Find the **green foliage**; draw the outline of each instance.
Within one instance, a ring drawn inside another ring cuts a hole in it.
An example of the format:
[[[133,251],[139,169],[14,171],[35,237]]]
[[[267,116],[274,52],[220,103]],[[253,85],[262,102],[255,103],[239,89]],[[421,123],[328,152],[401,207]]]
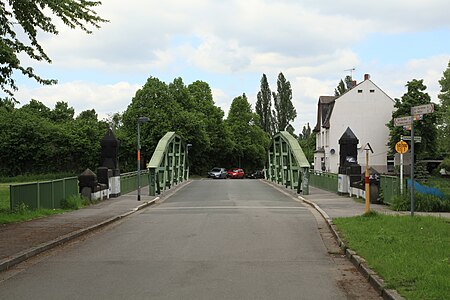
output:
[[[265,131],[260,127],[258,125],[258,115],[252,112],[251,106],[248,101],[245,93],[242,96],[235,97],[231,105],[226,124],[231,132],[234,146],[230,161],[233,166],[240,166],[247,169],[260,168],[265,165],[266,157],[266,152],[269,145],[269,137]]]
[[[95,169],[98,165],[100,154],[100,141],[106,132],[108,126],[106,122],[99,122],[95,119],[73,118],[73,109],[63,102],[58,102],[53,110],[38,101],[33,100],[20,108],[7,109],[4,107],[0,107],[0,157],[0,176],[8,177],[26,174],[37,174],[67,172],[76,174],[87,168]]]
[[[348,246],[367,261],[368,265],[385,280],[387,287],[397,290],[401,295],[408,299],[447,299],[450,292],[448,248],[450,250],[449,219],[430,217],[391,216],[382,214],[376,214],[369,217],[335,218],[333,222]]]
[[[440,152],[444,154],[446,157],[450,158],[450,60],[447,67],[448,68],[444,71],[443,76],[439,82],[441,88],[440,93],[437,97],[440,99],[441,107],[441,111],[442,123],[439,127],[439,143],[441,147]],[[446,169],[450,171],[450,168]]]
[[[77,210],[81,208],[90,204],[92,203],[88,200],[89,199],[84,198],[79,195],[72,195],[62,201],[61,202],[61,207],[62,209],[73,210]]]
[[[299,139],[299,143],[307,159],[310,163],[314,162],[314,152],[316,148],[316,137],[315,133],[311,133],[311,130],[308,122],[307,127],[303,128],[302,134],[300,134]]]
[[[296,110],[292,102],[292,91],[290,82],[286,80],[286,79],[281,71],[277,80],[277,93],[273,92],[274,104],[275,110],[273,114],[274,115],[275,125],[276,131],[284,131],[287,127],[291,121],[295,120],[297,116]]]
[[[421,136],[422,140],[421,143],[415,143],[415,154],[418,160],[419,159],[435,157],[437,153],[437,140],[438,134],[436,125],[438,120],[439,110],[439,106],[435,104],[435,113],[427,114],[423,115],[423,120],[418,121],[414,121],[414,126],[415,136]],[[392,113],[392,119],[411,115],[411,107],[427,104],[431,103],[431,98],[425,91],[427,87],[423,84],[423,80],[418,80],[414,79],[406,84],[407,92],[403,95],[401,99],[395,99],[395,106],[396,110]],[[395,151],[395,145],[400,139],[401,135],[407,136],[411,134],[400,126],[394,126],[393,121],[390,121],[387,125],[390,130],[390,137],[388,145],[393,154]]]
[[[450,198],[447,194],[446,198],[442,199],[433,195],[419,193],[415,192],[414,195],[414,211],[425,212],[450,212]],[[402,195],[395,196],[392,201],[391,208],[397,211],[409,211],[411,208],[411,195],[408,191]]]
[[[0,184],[0,211],[9,211],[10,209],[10,194],[9,185],[5,184]]]
[[[350,88],[351,90],[352,77],[350,76],[346,76],[344,80],[345,80],[345,82],[341,79],[337,87],[336,87],[334,92],[335,96],[340,96],[347,92]]]
[[[259,120],[258,125],[267,133],[268,133],[271,137],[274,131],[274,126],[272,116],[272,111],[271,107],[272,103],[272,93],[269,86],[266,75],[264,73],[261,79],[261,89],[257,95],[257,100],[255,108],[256,113],[259,115]]]
[[[19,58],[24,55],[36,61],[43,61],[51,63],[51,60],[44,51],[38,41],[38,32],[48,33],[54,35],[59,34],[51,16],[59,18],[63,23],[71,28],[79,28],[88,33],[92,33],[86,26],[92,26],[99,29],[99,24],[107,21],[98,16],[92,8],[100,5],[101,1],[85,1],[71,0],[55,1],[51,0],[25,1],[7,0],[0,2],[0,54],[2,66],[0,69],[0,89],[7,95],[13,97],[13,93],[17,88],[13,75],[14,71],[18,71],[24,75],[33,79],[42,84],[53,84],[57,81],[44,79],[35,74],[33,68],[23,66]]]
[[[26,209],[26,206],[23,206],[18,209],[20,212],[18,213],[13,211],[7,210],[0,210],[0,224],[7,224],[14,223],[31,220],[47,216],[56,214],[60,214],[64,212],[64,210],[58,209],[44,209],[32,210]]]
[[[142,88],[138,91],[122,117],[122,125],[117,132],[117,137],[121,143],[120,154],[120,165],[123,170],[131,170],[135,168],[136,162],[134,152],[137,147],[137,117],[142,116],[148,117],[150,121],[141,125],[141,159],[144,163],[149,161],[160,138],[169,131],[173,131],[180,135],[189,143],[193,145],[188,153],[191,164],[191,172],[199,174],[203,174],[213,166],[224,162],[230,152],[231,136],[223,121],[224,112],[214,104],[211,90],[208,84],[199,80],[186,87],[181,78],[177,78],[168,85],[156,78],[150,77]]]

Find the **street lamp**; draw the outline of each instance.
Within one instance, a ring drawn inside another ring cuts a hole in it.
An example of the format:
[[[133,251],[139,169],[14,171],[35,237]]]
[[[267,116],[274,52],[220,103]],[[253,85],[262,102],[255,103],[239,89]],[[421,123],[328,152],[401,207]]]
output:
[[[137,122],[138,133],[137,140],[137,183],[138,189],[137,200],[139,201],[141,200],[140,189],[140,151],[141,147],[140,142],[140,123],[144,123],[149,121],[149,118],[147,117],[138,117]]]
[[[189,179],[189,173],[190,169],[189,162],[189,148],[193,146],[191,145],[193,144],[189,143],[186,146],[186,154],[187,158],[186,156],[187,164],[187,172],[185,180]]]

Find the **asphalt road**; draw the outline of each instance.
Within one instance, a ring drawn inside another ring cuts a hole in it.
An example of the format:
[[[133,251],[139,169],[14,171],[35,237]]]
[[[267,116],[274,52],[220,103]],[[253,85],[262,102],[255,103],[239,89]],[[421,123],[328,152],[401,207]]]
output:
[[[0,299],[348,299],[348,295],[340,284],[342,273],[322,240],[315,217],[306,206],[259,180],[199,180],[193,182],[163,202],[143,210],[111,226],[28,262],[0,275]]]

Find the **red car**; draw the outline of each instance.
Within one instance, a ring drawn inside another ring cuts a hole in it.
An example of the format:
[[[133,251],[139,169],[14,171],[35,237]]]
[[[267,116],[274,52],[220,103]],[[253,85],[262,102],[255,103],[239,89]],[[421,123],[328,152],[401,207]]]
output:
[[[235,168],[228,171],[227,172],[228,177],[230,178],[243,179],[245,176],[244,170],[239,168]]]

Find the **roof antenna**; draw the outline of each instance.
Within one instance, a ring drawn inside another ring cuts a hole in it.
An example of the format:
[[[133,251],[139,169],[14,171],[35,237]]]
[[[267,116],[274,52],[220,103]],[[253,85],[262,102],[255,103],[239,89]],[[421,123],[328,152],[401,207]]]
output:
[[[343,71],[350,72],[351,81],[352,79],[353,81],[353,77],[352,74],[353,76],[353,71],[357,70],[355,68],[355,67],[348,69],[347,69]]]

